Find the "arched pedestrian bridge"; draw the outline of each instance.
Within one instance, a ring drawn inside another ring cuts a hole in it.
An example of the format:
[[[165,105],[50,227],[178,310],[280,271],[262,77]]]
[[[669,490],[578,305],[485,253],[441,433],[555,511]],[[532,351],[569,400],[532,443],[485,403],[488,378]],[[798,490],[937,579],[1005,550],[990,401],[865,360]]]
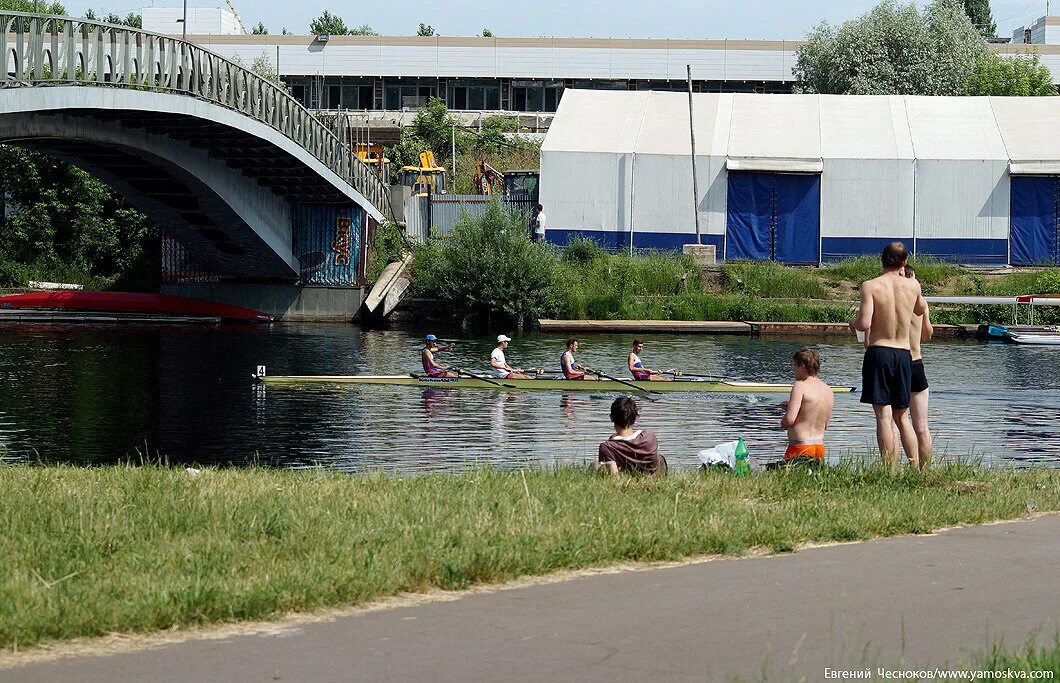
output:
[[[0,85],[0,142],[55,155],[96,174],[151,217],[174,242],[166,258],[183,260],[170,266],[188,271],[200,281],[359,285],[367,223],[391,218],[388,189],[340,138],[278,85],[199,46],[170,37],[88,20],[0,11],[0,51],[5,67]]]

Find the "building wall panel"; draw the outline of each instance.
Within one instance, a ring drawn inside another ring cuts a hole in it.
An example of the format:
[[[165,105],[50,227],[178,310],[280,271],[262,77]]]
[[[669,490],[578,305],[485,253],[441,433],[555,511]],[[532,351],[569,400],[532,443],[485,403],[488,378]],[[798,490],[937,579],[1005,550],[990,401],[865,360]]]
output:
[[[822,179],[821,237],[911,239],[913,235],[913,198],[914,164],[912,160],[877,159],[873,160],[831,159],[825,158]]]
[[[610,53],[610,70],[609,77],[616,79],[668,79],[667,50],[645,49],[633,49],[611,48]]]
[[[610,60],[610,50],[601,48],[568,48],[566,49],[554,49],[553,54],[553,73],[555,78],[571,78],[610,79],[612,75]]]
[[[409,77],[421,76],[432,77],[439,77],[438,48],[434,46],[427,47],[409,46],[382,46],[380,61],[380,69],[382,74],[394,76]],[[326,72],[334,75],[338,72]]]
[[[632,181],[632,153],[617,154],[572,152],[542,154],[542,175],[540,200],[548,217],[549,230],[578,230],[628,233],[630,222],[629,204]]]
[[[917,159],[915,174],[915,239],[1008,239],[1010,200],[1007,160],[933,160]]]

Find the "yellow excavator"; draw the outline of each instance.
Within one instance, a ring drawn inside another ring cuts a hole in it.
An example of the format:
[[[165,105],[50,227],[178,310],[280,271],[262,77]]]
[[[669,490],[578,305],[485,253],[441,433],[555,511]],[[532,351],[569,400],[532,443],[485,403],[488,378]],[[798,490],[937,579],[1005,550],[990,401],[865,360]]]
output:
[[[412,188],[412,195],[438,194],[446,192],[445,181],[446,168],[437,166],[432,151],[424,150],[419,155],[419,166],[403,166],[400,172],[401,185]]]
[[[385,157],[382,144],[357,143],[356,148],[356,155],[359,160],[372,168],[380,180],[387,181],[389,174],[389,168],[390,160]]]
[[[490,195],[503,190],[504,175],[483,160],[479,160],[476,164],[475,183],[475,189],[477,194],[484,195]]]

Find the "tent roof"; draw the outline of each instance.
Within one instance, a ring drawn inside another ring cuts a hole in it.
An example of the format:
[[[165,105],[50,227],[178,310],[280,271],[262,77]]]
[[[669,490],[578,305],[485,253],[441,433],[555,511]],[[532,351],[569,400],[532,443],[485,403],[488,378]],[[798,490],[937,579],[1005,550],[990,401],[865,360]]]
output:
[[[1021,98],[714,94],[694,94],[697,155],[727,157],[734,168],[808,167],[828,159],[898,159],[1060,161],[1060,98]],[[676,155],[691,154],[687,93],[671,92],[567,90],[544,143],[543,152],[558,151]]]

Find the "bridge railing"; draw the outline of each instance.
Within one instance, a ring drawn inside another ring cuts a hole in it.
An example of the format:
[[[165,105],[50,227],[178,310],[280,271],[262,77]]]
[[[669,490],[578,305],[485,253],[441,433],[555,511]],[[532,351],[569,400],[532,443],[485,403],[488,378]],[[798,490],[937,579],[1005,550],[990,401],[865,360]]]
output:
[[[392,216],[388,187],[323,123],[317,119],[282,86],[256,74],[244,66],[194,44],[179,39],[134,28],[78,18],[0,11],[0,88],[48,85],[80,85],[125,88],[183,94],[224,106],[262,122],[296,142],[364,196],[386,217]]]

